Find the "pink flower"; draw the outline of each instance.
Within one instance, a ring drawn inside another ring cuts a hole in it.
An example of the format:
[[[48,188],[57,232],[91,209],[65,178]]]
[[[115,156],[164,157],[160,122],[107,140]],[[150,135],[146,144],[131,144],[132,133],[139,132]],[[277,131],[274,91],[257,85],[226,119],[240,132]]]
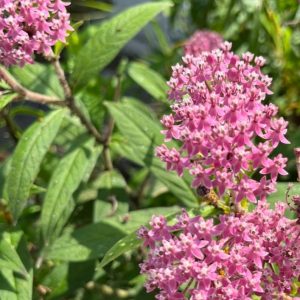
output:
[[[169,227],[163,217],[153,217],[148,232],[155,231],[155,243],[153,244],[153,238],[144,233],[144,229],[139,231],[139,237],[143,239],[145,247],[150,245],[147,259],[140,266],[141,272],[147,276],[146,288],[148,292],[157,289],[156,299],[163,299],[172,300],[176,299],[197,300],[201,299],[250,300],[255,295],[264,300],[273,299],[284,299],[284,295],[290,294],[293,283],[300,277],[299,226],[297,222],[288,219],[284,216],[286,205],[282,203],[276,205],[275,210],[271,210],[265,202],[260,202],[255,211],[240,216],[228,215],[219,216],[218,225],[214,225],[212,219],[205,220],[201,217],[190,218],[184,210],[176,224]]]
[[[70,24],[69,15],[66,10],[67,3],[60,0],[7,0],[0,0],[0,62],[7,66],[16,64],[21,66],[27,63],[33,63],[32,55],[35,53],[48,55],[52,52],[51,47],[59,40],[64,42],[69,30],[73,30]]]
[[[217,33],[212,31],[204,30],[199,30],[194,33],[190,39],[189,38],[185,44],[184,51],[186,56],[187,55],[199,56],[202,52],[206,51],[210,51],[214,49],[219,48],[221,44],[223,41],[222,37]]]
[[[200,186],[214,189],[220,196],[234,193],[236,202],[244,198],[255,203],[260,197],[263,201],[268,194],[274,190],[274,182],[279,174],[286,175],[285,167],[287,160],[281,156],[270,158],[272,151],[281,143],[289,143],[285,136],[287,129],[287,122],[282,118],[276,119],[277,108],[274,104],[264,105],[263,101],[270,92],[269,87],[272,80],[260,70],[266,61],[261,57],[256,57],[248,52],[244,53],[241,58],[230,51],[231,43],[225,42],[220,49],[204,52],[196,56],[186,55],[183,59],[183,65],[177,64],[173,69],[172,77],[168,83],[170,87],[169,97],[172,102],[172,114],[163,117],[162,122],[166,130],[162,131],[165,136],[165,141],[176,140],[180,146],[177,151],[174,147],[168,151],[166,144],[157,148],[157,155],[162,161],[166,162],[168,170],[176,170],[180,176],[186,169],[194,178],[192,185],[196,189]],[[249,177],[256,171],[264,175],[265,179],[254,180]],[[260,143],[254,144],[257,137]]]
[[[285,175],[289,174],[285,171],[284,167],[285,167],[287,162],[287,158],[285,158],[281,155],[283,154],[278,154],[273,160],[269,159],[268,161],[268,165],[259,172],[262,174],[271,174],[271,179],[275,181],[279,173],[281,175]]]

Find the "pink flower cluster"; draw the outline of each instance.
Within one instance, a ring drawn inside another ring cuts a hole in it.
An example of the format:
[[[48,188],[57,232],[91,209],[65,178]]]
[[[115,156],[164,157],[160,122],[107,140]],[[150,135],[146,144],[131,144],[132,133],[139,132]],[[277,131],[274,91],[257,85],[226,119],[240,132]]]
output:
[[[257,208],[252,212],[241,216],[225,215],[221,216],[218,225],[214,225],[212,219],[206,220],[199,216],[191,218],[184,212],[179,216],[176,224],[172,226],[167,225],[166,219],[161,216],[154,216],[150,223],[150,229],[142,227],[137,234],[144,240],[144,245],[149,247],[149,254],[147,260],[140,265],[142,273],[147,275],[146,288],[148,292],[159,290],[156,299],[161,300],[214,300],[251,300],[253,295],[261,296],[261,300],[287,299],[292,289],[293,280],[298,278],[300,274],[300,253],[299,226],[295,220],[287,219],[284,215],[286,206],[282,203],[277,203],[275,210],[271,210],[266,203],[260,202]]]
[[[262,199],[275,190],[275,184],[278,174],[283,175],[288,173],[284,170],[287,160],[280,154],[271,159],[270,154],[280,143],[290,143],[285,137],[288,123],[282,118],[275,118],[278,108],[272,104],[266,105],[262,102],[270,92],[269,87],[272,79],[262,73],[261,68],[266,61],[261,57],[256,57],[248,52],[243,54],[241,58],[230,51],[231,43],[225,42],[221,49],[205,52],[196,57],[187,55],[183,59],[184,65],[177,65],[173,67],[173,75],[168,83],[170,87],[169,98],[174,102],[172,106],[173,114],[165,115],[161,121],[164,126],[165,141],[176,140],[180,141],[181,149],[169,148],[165,145],[158,147],[156,153],[159,158],[166,163],[168,170],[176,170],[180,176],[186,168],[194,178],[193,187],[205,186],[207,188],[215,188],[220,197],[227,191],[238,202],[245,198],[252,202]],[[263,176],[258,180],[249,178],[257,169]]]
[[[68,31],[72,30],[70,24],[69,15],[66,10],[67,3],[60,0],[0,0],[0,62],[7,66],[16,64],[21,66],[27,63],[33,63],[32,56],[34,52],[47,55],[51,53],[51,47],[59,40],[64,42]]]
[[[211,51],[215,49],[220,47],[223,41],[222,37],[217,33],[212,31],[204,30],[199,30],[194,33],[191,37],[185,44],[184,51],[185,55],[189,55],[196,56],[200,55],[202,52],[207,51]]]

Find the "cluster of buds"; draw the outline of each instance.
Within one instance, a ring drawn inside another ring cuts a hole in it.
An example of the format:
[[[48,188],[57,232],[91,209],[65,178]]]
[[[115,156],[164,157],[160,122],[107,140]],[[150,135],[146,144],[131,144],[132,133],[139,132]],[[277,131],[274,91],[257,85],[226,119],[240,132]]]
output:
[[[297,221],[288,219],[284,216],[285,204],[281,203],[276,205],[275,210],[271,210],[265,202],[260,202],[254,211],[240,216],[228,215],[220,216],[218,225],[214,225],[212,219],[206,220],[199,216],[191,218],[185,211],[179,216],[176,224],[169,227],[165,218],[161,216],[154,216],[150,223],[150,228],[142,227],[137,234],[144,240],[144,246],[149,247],[149,254],[147,259],[140,265],[142,273],[147,275],[146,288],[148,292],[159,290],[156,299],[161,300],[204,300],[208,299],[239,300],[250,300],[252,296],[257,295],[263,300],[288,299],[292,292],[293,282],[300,276],[299,227]]]
[[[196,56],[200,55],[203,52],[211,51],[220,47],[223,41],[223,38],[217,33],[212,31],[204,30],[199,30],[194,33],[186,42],[184,47],[184,51],[185,55],[189,55]]]
[[[60,0],[0,0],[0,63],[7,66],[16,64],[21,66],[27,63],[33,63],[32,55],[35,53],[48,55],[52,52],[51,47],[59,40],[65,43],[65,38],[72,29],[70,25],[69,15],[66,10],[67,3]]]
[[[264,59],[247,52],[240,57],[231,52],[231,43],[225,41],[220,49],[204,52],[197,57],[188,55],[183,58],[184,65],[177,65],[173,67],[172,77],[168,83],[170,87],[169,98],[173,102],[172,106],[173,114],[163,116],[161,121],[164,127],[165,141],[176,140],[180,142],[180,149],[174,148],[170,149],[165,145],[158,147],[156,153],[159,158],[166,163],[168,169],[177,171],[180,176],[187,169],[194,178],[192,185],[196,188],[200,186],[204,186],[209,189],[213,188],[220,197],[227,191],[237,203],[245,198],[252,202],[256,203],[258,199],[264,200],[266,196],[275,190],[275,183],[278,175],[286,175],[285,167],[287,160],[280,154],[274,157],[269,157],[273,150],[281,143],[289,143],[285,136],[288,123],[282,118],[275,118],[278,110],[274,104],[265,105],[263,101],[270,92],[271,78],[261,72],[261,67],[266,63]],[[262,176],[257,180],[251,179],[251,175],[258,170]]]

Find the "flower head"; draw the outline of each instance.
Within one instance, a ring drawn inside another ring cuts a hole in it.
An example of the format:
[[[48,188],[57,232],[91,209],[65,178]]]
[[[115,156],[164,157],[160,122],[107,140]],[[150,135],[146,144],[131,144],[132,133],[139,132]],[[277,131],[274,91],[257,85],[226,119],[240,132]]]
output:
[[[33,63],[32,54],[37,53],[47,55],[51,53],[51,47],[59,40],[64,42],[68,31],[72,30],[70,24],[69,15],[66,10],[67,3],[60,0],[0,0],[0,62],[7,66],[16,64],[21,66],[27,63]]]
[[[187,41],[184,48],[185,55],[190,55],[197,56],[201,54],[202,52],[206,51],[210,51],[220,47],[220,46],[223,41],[222,37],[217,33],[212,31],[204,30],[199,30],[194,33]]]
[[[300,245],[299,234],[299,225],[293,220],[287,219],[284,215],[286,207],[283,203],[277,205],[274,210],[269,209],[266,203],[261,202],[253,212],[238,216],[230,215],[220,216],[218,225],[214,225],[211,219],[205,220],[199,216],[190,218],[184,210],[175,225],[169,226],[163,217],[154,217],[150,223],[150,229],[144,228],[139,231],[139,237],[144,240],[144,245],[149,247],[148,258],[140,265],[142,273],[147,275],[146,288],[148,292],[158,290],[157,299],[173,300],[178,299],[188,299],[192,300],[205,299],[222,299],[226,300],[243,299],[250,299],[254,295],[260,296],[262,300],[279,299],[281,295],[290,295],[293,280],[298,278],[300,274],[300,255],[298,250]]]
[[[176,140],[180,141],[181,147],[177,151],[174,147],[170,150],[164,145],[157,148],[157,156],[166,163],[168,169],[175,170],[181,175],[187,169],[194,178],[193,187],[204,186],[208,188],[214,188],[220,197],[229,190],[237,202],[245,198],[254,203],[259,199],[264,200],[268,194],[274,190],[274,183],[279,175],[286,175],[285,166],[287,160],[281,154],[271,159],[270,155],[279,143],[290,143],[285,137],[287,130],[287,122],[282,118],[276,118],[277,108],[274,104],[264,104],[263,101],[270,92],[271,78],[261,72],[261,68],[266,61],[261,57],[256,57],[248,51],[240,57],[231,52],[231,43],[225,42],[220,49],[204,52],[196,57],[188,55],[183,58],[183,65],[174,65],[172,76],[168,83],[170,87],[169,98],[173,102],[172,106],[173,114],[163,117],[162,123],[166,129],[161,133],[165,134],[165,141]],[[249,178],[256,170],[264,175],[258,181]]]

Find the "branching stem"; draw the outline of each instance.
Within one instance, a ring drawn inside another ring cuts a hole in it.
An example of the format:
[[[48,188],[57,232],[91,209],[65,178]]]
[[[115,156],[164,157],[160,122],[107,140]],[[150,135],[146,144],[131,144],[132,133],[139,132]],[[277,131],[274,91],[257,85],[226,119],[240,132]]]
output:
[[[29,100],[33,102],[45,104],[53,104],[61,106],[65,106],[66,105],[65,101],[56,97],[50,96],[45,95],[31,91],[26,88],[19,83],[4,67],[0,66],[0,78],[4,80],[10,87],[13,91],[17,93],[20,97],[16,97],[15,100],[20,100],[20,99],[24,100]]]

